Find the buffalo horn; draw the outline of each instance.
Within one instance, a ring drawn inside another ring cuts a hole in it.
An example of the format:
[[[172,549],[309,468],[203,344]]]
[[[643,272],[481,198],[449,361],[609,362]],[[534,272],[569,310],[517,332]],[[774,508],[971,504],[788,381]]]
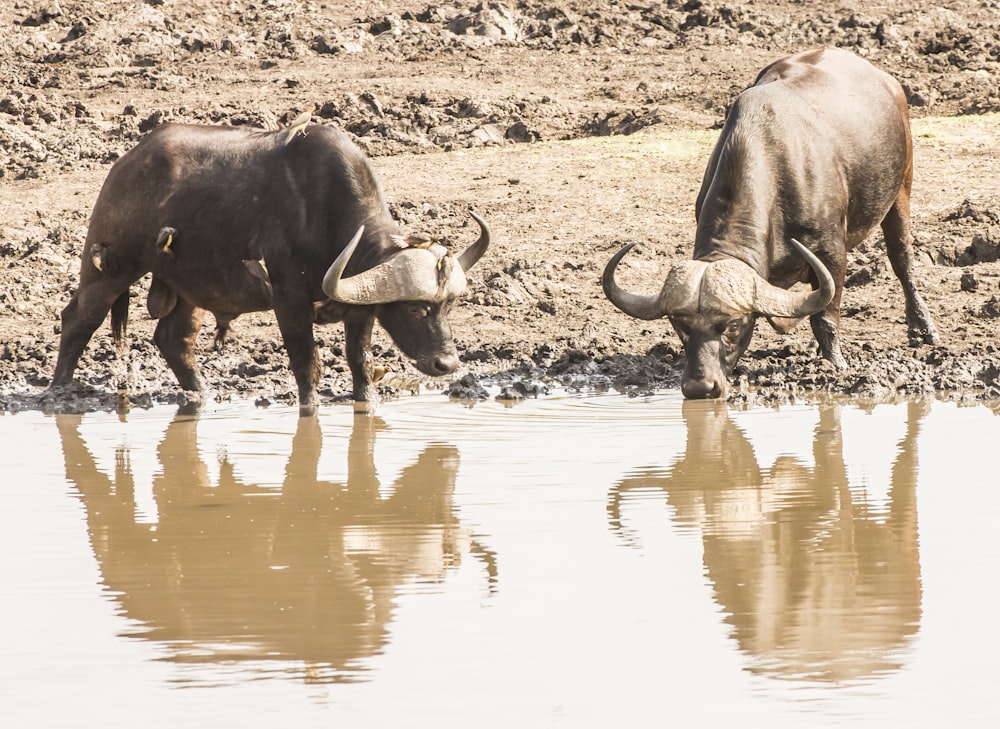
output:
[[[663,301],[660,296],[653,296],[639,295],[628,292],[619,287],[615,279],[615,271],[620,261],[636,244],[631,242],[614,254],[605,267],[602,277],[602,286],[606,296],[614,305],[627,314],[633,317],[646,320],[660,319],[668,313]]]
[[[490,242],[490,231],[485,221],[470,209],[470,214],[480,227],[480,236],[477,241],[470,246],[458,256],[459,263],[463,271],[467,271],[475,265],[487,250]]]
[[[793,237],[790,241],[809,264],[818,279],[819,287],[808,292],[794,292],[774,286],[762,278],[758,283],[754,305],[756,313],[772,317],[801,318],[815,314],[823,310],[834,297],[836,288],[833,278],[826,266],[810,251]]]
[[[444,247],[435,244],[425,248],[411,247],[398,251],[381,264],[348,278],[341,278],[363,232],[363,226],[328,270],[323,280],[322,290],[332,300],[355,305],[374,305],[400,301],[439,301],[462,294],[468,285],[461,267],[454,265],[452,256]]]
[[[353,237],[334,262],[330,267],[324,277],[322,284],[322,288],[328,297],[335,300],[343,300],[338,295],[343,287],[341,281],[341,277],[345,268],[358,244],[364,231],[364,225],[361,225]]]

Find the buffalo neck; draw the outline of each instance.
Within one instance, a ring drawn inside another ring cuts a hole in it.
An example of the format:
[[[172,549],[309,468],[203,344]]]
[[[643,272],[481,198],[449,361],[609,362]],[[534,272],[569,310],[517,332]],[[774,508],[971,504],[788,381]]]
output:
[[[730,258],[744,262],[767,280],[774,264],[787,256],[785,218],[792,208],[797,208],[796,197],[806,157],[798,133],[783,126],[780,109],[787,100],[775,98],[776,89],[753,87],[739,96],[730,111],[705,175],[698,202],[694,259],[710,262]]]

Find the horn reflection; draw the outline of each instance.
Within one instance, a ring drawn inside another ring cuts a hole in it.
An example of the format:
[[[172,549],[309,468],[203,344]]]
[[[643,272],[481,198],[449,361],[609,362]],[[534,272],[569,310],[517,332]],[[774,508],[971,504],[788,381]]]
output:
[[[724,403],[684,402],[682,411],[688,428],[686,452],[668,469],[645,470],[616,484],[609,493],[608,512],[612,526],[625,536],[629,534],[622,507],[641,490],[662,490],[677,522],[700,530],[706,572],[740,649],[752,657],[751,671],[777,677],[827,681],[859,679],[897,670],[902,667],[905,644],[918,630],[921,613],[921,590],[916,511],[917,433],[927,404],[909,403],[906,432],[892,467],[888,510],[870,503],[865,494],[850,488],[843,455],[839,405],[822,405],[813,441],[814,467],[810,468],[790,456],[780,456],[770,468],[762,469],[745,434],[731,419]]]
[[[242,481],[227,456],[223,458],[217,485],[213,487],[197,446],[198,418],[178,414],[168,427],[157,450],[161,469],[151,485],[159,516],[156,525],[136,520],[135,486],[128,447],[118,447],[113,478],[100,471],[80,432],[81,415],[57,415],[68,480],[75,485],[86,511],[89,536],[106,588],[128,618],[139,624],[134,635],[167,644],[172,660],[182,663],[293,660],[303,662],[305,679],[318,682],[358,680],[366,659],[383,651],[398,595],[405,584],[443,581],[468,552],[484,565],[491,588],[496,575],[492,553],[475,543],[456,518],[453,494],[460,456],[455,446],[429,444],[399,476],[389,496],[381,496],[374,455],[375,439],[385,425],[379,418],[356,416],[347,451],[348,473],[346,484],[316,479],[322,441],[321,428],[316,418],[299,418],[280,490]]]

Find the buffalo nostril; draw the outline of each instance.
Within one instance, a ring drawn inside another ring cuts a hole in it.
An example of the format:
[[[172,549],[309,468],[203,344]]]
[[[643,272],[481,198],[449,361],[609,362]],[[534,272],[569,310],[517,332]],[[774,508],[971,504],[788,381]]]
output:
[[[433,358],[432,366],[435,372],[439,375],[446,375],[456,370],[459,363],[457,355],[448,355],[443,355]]]
[[[721,397],[723,393],[723,389],[719,382],[715,380],[695,379],[684,379],[681,386],[683,396],[687,399],[713,399]]]

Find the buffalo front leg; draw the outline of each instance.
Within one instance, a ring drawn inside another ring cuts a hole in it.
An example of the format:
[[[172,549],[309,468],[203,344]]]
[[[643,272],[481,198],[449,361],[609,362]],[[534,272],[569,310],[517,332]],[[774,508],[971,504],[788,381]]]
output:
[[[908,189],[900,192],[896,201],[883,220],[881,225],[885,238],[887,253],[894,273],[901,284],[905,299],[905,309],[910,346],[938,343],[939,337],[929,311],[916,289],[913,277],[912,233],[910,229],[909,196]]]
[[[200,391],[202,387],[195,356],[195,344],[205,311],[185,299],[179,297],[175,306],[171,312],[159,320],[154,332],[154,340],[169,366],[174,373],[182,389],[189,391]]]
[[[810,322],[813,332],[819,346],[820,354],[822,358],[832,363],[837,370],[843,370],[847,368],[846,360],[843,356],[840,345],[839,332],[839,310],[832,311],[827,310],[811,317]]]
[[[289,359],[290,365],[297,384],[301,416],[310,416],[316,414],[317,396],[316,392],[321,372],[320,363],[316,349],[313,328],[313,304],[304,296],[293,298],[288,291],[275,296],[275,313]]]
[[[823,262],[827,267],[835,283],[835,292],[832,299],[825,309],[810,317],[810,324],[818,345],[822,358],[832,363],[836,369],[843,370],[847,368],[847,363],[841,351],[839,334],[840,312],[840,306],[846,270],[846,250],[842,244],[830,246],[841,252],[834,258],[824,258]],[[812,281],[814,288],[817,283]]]
[[[370,351],[371,336],[375,315],[363,309],[358,313],[353,312],[344,318],[345,340],[345,352],[353,383],[353,396],[356,412],[373,412],[378,403],[378,394],[371,377]]]

